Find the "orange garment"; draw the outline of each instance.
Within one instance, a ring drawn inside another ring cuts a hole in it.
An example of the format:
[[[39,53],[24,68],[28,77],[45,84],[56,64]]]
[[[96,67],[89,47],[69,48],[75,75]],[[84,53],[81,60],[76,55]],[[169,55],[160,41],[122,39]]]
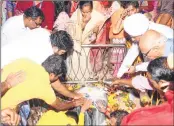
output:
[[[171,15],[171,17],[168,21],[166,25],[167,26],[171,27],[169,28],[174,28],[174,19]],[[164,16],[166,15],[163,13],[159,15],[157,19],[156,23],[160,23],[160,21],[162,18],[166,18]]]
[[[121,8],[119,10],[114,13],[111,17],[111,24],[109,34],[109,38],[111,39],[116,38],[120,39],[121,38],[125,38],[125,33],[123,29],[121,30],[119,34],[114,34],[113,31],[113,27],[115,27],[116,23],[117,23],[119,18],[120,18],[121,15],[124,10],[125,9]]]

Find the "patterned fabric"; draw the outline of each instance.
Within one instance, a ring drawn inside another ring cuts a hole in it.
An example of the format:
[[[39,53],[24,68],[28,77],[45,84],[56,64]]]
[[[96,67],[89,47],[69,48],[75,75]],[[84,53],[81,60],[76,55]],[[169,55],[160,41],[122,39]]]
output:
[[[105,17],[105,21],[102,27],[102,28],[99,33],[95,42],[95,44],[107,44],[109,41],[109,32],[111,23],[109,19],[114,12],[120,7],[117,1],[113,2],[113,3],[106,1],[98,2],[100,1],[95,1],[93,2],[94,6],[94,9],[101,13]],[[100,71],[103,65],[102,64],[103,60],[102,62],[102,55],[104,50],[100,49],[91,49],[90,54],[90,62],[92,66],[94,72]],[[106,6],[108,6],[110,5],[108,4],[113,4],[109,7]]]
[[[8,0],[6,0],[6,7],[7,11],[14,12],[14,11],[16,4],[15,2]]]
[[[27,120],[29,116],[30,112],[30,106],[26,103],[28,102],[24,102],[21,106],[19,113],[21,117],[21,119],[20,126],[27,126]]]
[[[113,77],[116,77],[117,75],[117,73],[119,69],[124,58],[125,52],[124,48],[120,48],[116,47],[118,48],[112,48],[111,51],[111,56],[110,61],[113,65],[114,63],[114,68]],[[126,44],[126,39],[125,38],[119,39],[114,38],[112,43],[115,44]]]

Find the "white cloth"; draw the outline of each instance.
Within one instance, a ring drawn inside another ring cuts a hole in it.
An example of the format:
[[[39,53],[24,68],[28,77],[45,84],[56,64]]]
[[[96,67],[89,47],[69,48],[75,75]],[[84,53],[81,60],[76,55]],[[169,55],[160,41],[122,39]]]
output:
[[[148,20],[148,19],[145,15],[138,13],[136,14],[134,14],[128,17],[124,20],[124,29],[129,35],[134,37],[137,36],[142,35],[148,30],[154,30],[161,33],[162,34],[168,38],[173,38],[173,29],[170,28],[170,27],[163,25],[152,22]]]
[[[145,92],[145,90],[153,90],[153,88],[150,84],[147,78],[143,76],[139,75],[140,76],[137,76],[132,79],[132,83],[133,87],[141,91],[141,92]]]
[[[120,67],[118,72],[117,75],[118,78],[122,77],[124,73],[128,71],[129,68],[132,64],[136,58],[139,54],[139,52],[138,45],[134,43],[133,43],[131,47],[128,51],[128,52],[125,57],[122,64],[121,63],[121,67]]]
[[[2,68],[6,65],[17,59],[22,58],[28,58],[34,61],[39,64],[40,64],[49,56],[53,54],[53,50],[50,41],[50,33],[45,29],[41,28],[37,28],[26,32],[26,34],[20,37],[15,40],[14,40],[8,44],[2,47],[1,48],[1,68]]]
[[[31,29],[25,27],[23,17],[23,15],[18,15],[20,16],[15,16],[10,18],[3,24],[1,32],[1,46],[3,46],[9,43],[10,42],[14,42],[11,40],[13,40],[19,37],[20,36],[21,36],[27,31]]]
[[[138,36],[143,34],[148,30],[149,26],[149,21],[147,17],[146,19],[146,16],[142,14],[138,13],[136,14],[134,14],[130,16],[126,17],[123,23],[124,30],[131,36],[135,36],[133,37]]]
[[[155,23],[150,21],[149,30],[154,30],[162,34],[169,39],[169,38],[172,39],[173,39],[173,34],[174,36],[173,32],[173,28],[172,30],[170,27],[160,24]]]
[[[106,92],[102,89],[104,88],[100,88],[92,86],[85,86],[87,87],[83,87],[78,90],[78,93],[84,94],[86,98],[90,99],[94,102],[96,103],[98,100],[102,100],[103,101],[107,104],[107,97]]]
[[[147,69],[149,62],[144,62],[142,63],[141,63],[137,65],[136,66],[136,72],[141,71],[147,71]]]

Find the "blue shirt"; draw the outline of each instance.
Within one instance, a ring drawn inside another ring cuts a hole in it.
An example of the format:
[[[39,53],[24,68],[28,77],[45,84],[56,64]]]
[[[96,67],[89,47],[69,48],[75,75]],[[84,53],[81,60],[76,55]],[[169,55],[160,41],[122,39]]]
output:
[[[174,43],[173,45],[173,39],[167,39],[165,46],[164,55],[162,56],[167,56],[174,51],[174,48],[173,50],[174,46],[173,47]]]

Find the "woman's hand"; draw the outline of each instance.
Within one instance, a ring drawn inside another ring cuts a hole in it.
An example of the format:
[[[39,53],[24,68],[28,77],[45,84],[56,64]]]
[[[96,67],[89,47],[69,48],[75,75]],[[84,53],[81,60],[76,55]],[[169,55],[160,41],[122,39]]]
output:
[[[96,40],[97,36],[96,33],[93,33],[93,34],[89,36],[89,40],[91,43]]]
[[[136,67],[134,66],[130,66],[127,72],[126,73],[130,74],[134,74],[136,71]]]
[[[120,17],[122,19],[124,19],[128,14],[128,10],[126,8],[122,13]]]
[[[103,102],[101,101],[103,100],[99,100],[96,102],[97,106],[97,107],[100,112],[104,113],[108,110],[107,109]]]
[[[86,23],[86,24],[90,21],[91,17],[91,14],[88,14],[82,17],[82,22]]]
[[[84,29],[86,25],[89,21],[91,19],[91,15],[89,14],[85,16],[82,16],[82,23],[81,27],[82,25],[82,31]]]

